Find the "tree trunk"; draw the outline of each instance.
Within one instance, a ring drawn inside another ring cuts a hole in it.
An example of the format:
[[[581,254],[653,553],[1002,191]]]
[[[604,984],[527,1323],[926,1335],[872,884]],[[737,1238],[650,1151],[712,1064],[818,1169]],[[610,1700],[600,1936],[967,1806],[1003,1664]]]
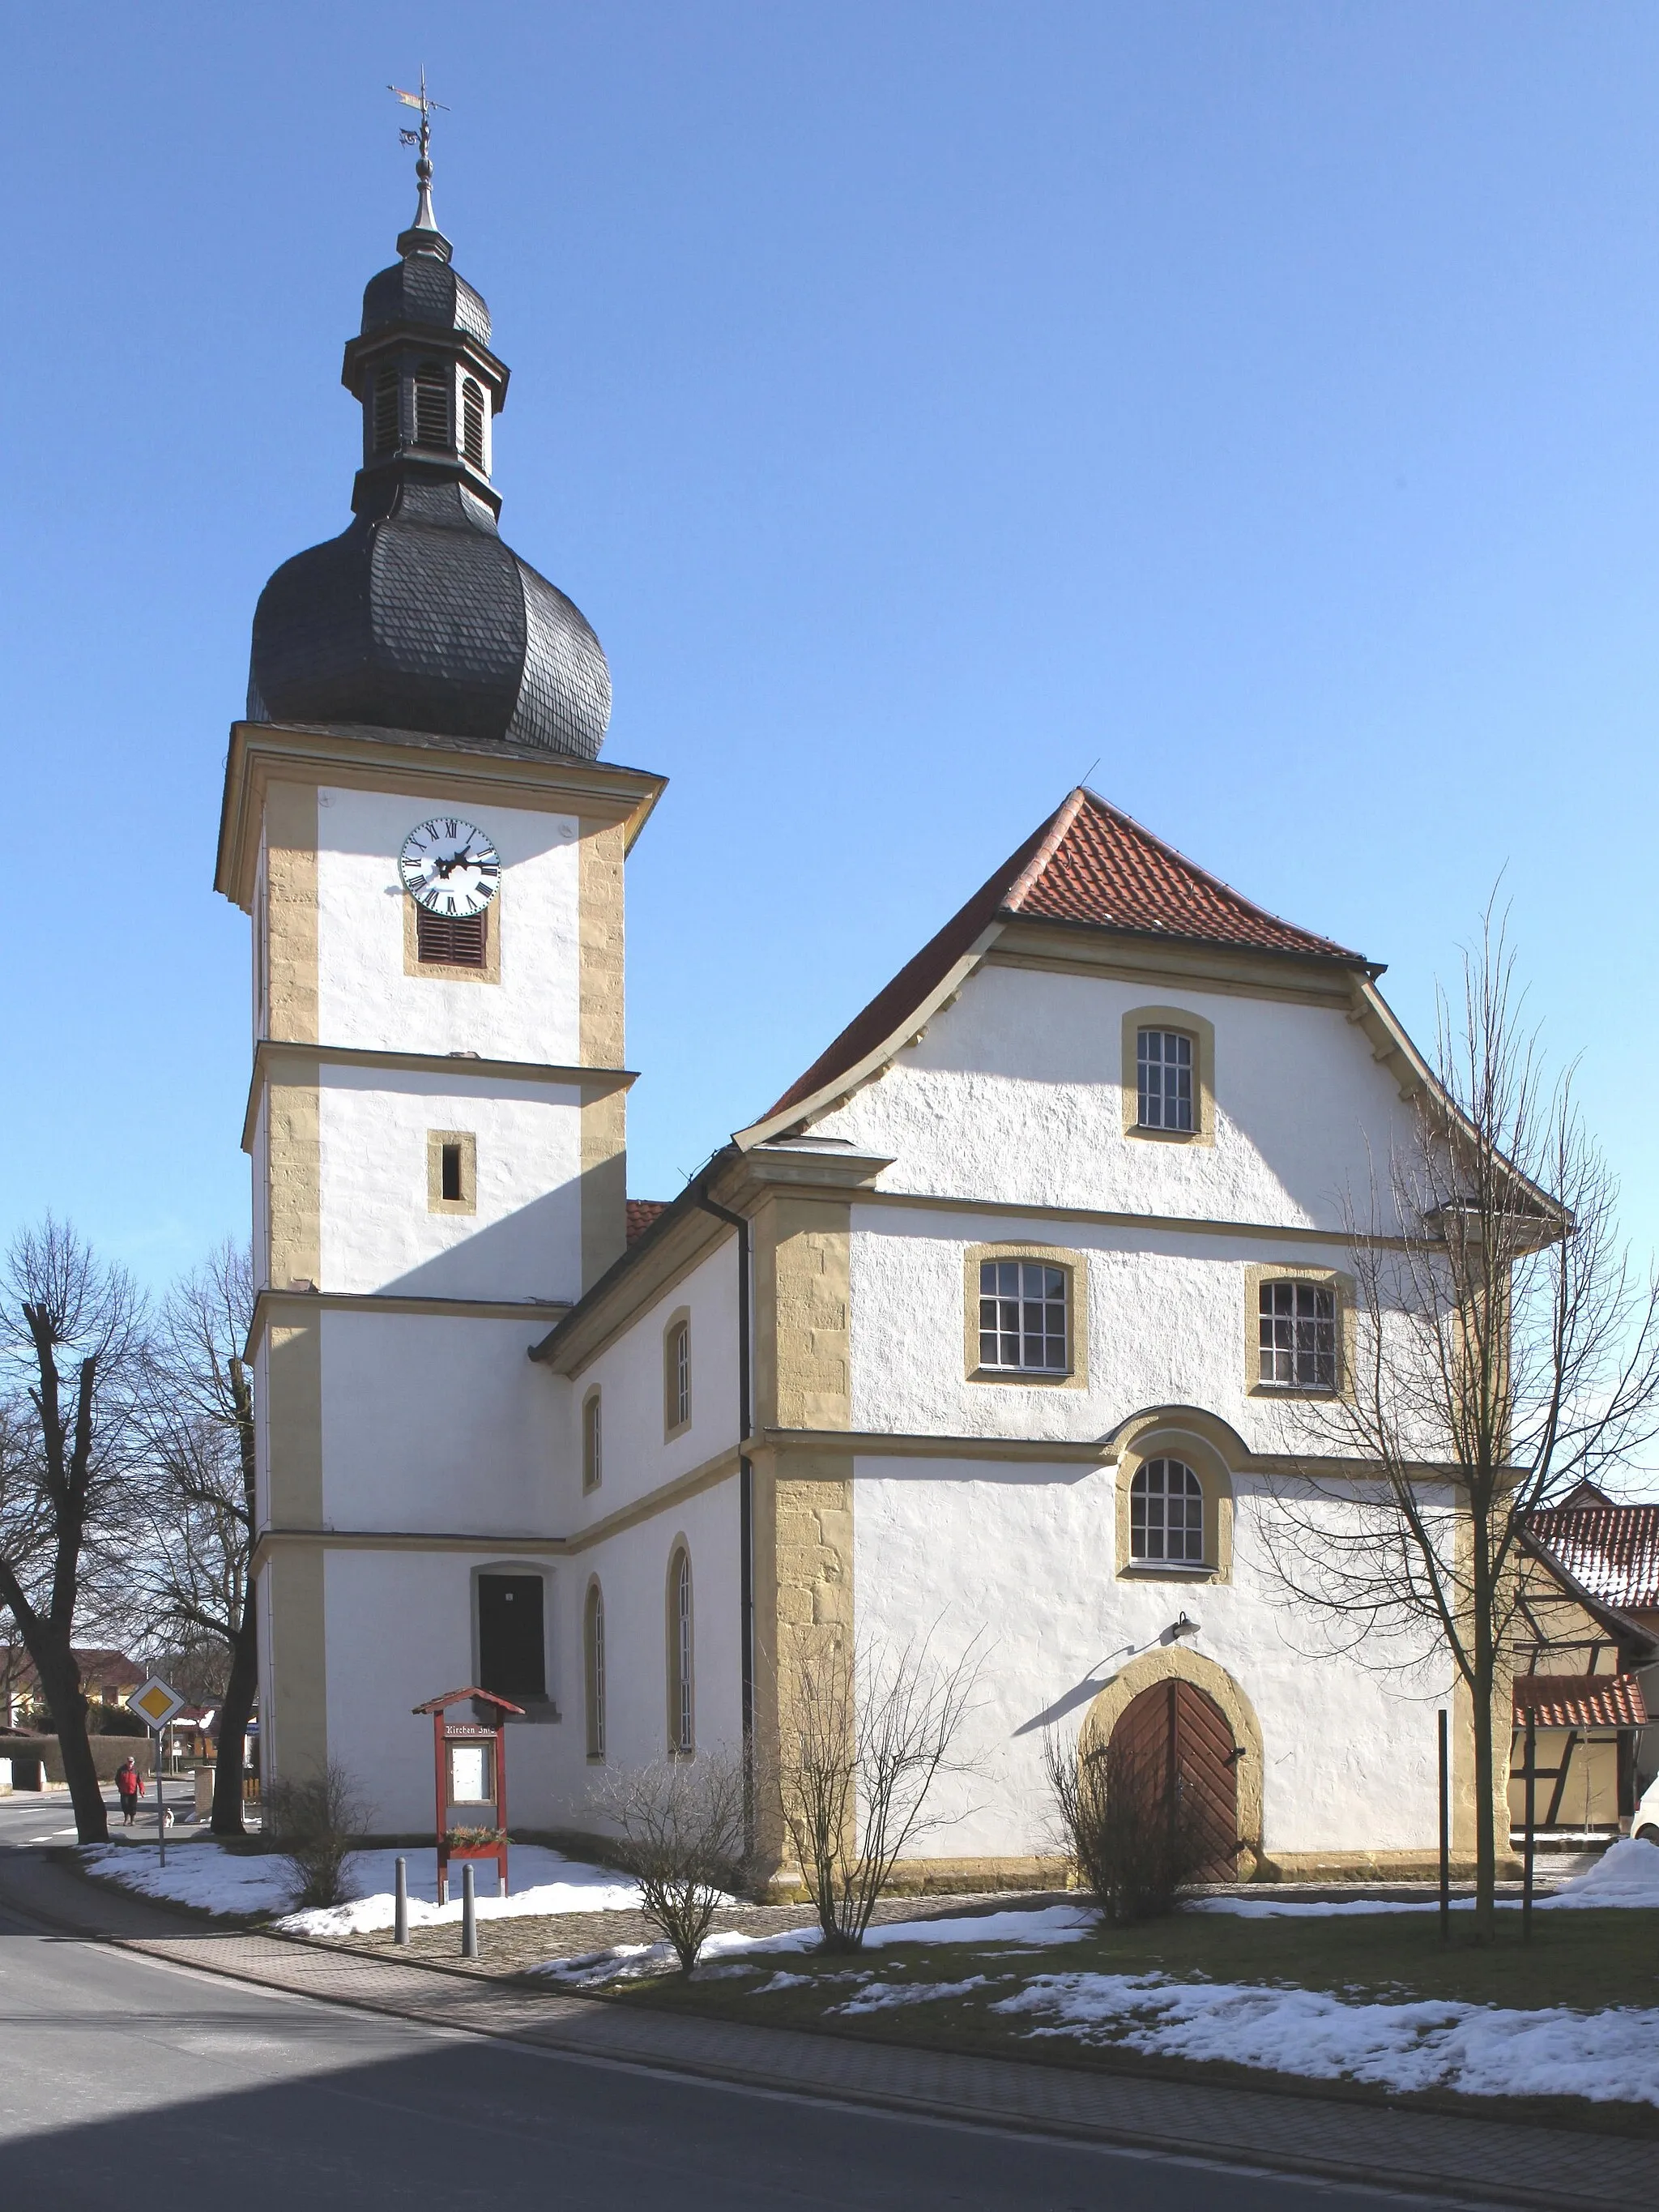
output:
[[[79,1670],[66,1638],[43,1624],[29,1646],[38,1677],[47,1700],[75,1813],[78,1840],[84,1844],[108,1841],[107,1810],[91,1753],[87,1728],[87,1702],[80,1683]]]
[[[1496,1934],[1492,1717],[1495,1654],[1492,1626],[1492,1595],[1486,1570],[1488,1528],[1484,1516],[1477,1515],[1475,1530],[1474,1659],[1471,1693],[1475,1802],[1476,1887],[1474,1917],[1477,1942],[1491,1942]]]
[[[256,1589],[251,1582],[246,1590],[240,1626],[231,1643],[231,1666],[219,1714],[216,1758],[210,1826],[216,1835],[240,1835],[245,1832],[243,1814],[244,1750],[246,1735],[258,1687]]]

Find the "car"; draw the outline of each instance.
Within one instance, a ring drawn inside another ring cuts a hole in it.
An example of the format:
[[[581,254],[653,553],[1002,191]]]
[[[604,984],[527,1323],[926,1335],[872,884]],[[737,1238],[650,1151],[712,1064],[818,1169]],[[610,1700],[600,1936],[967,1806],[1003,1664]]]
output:
[[[1639,1800],[1632,1818],[1631,1833],[1635,1838],[1659,1846],[1659,1776],[1656,1776]]]

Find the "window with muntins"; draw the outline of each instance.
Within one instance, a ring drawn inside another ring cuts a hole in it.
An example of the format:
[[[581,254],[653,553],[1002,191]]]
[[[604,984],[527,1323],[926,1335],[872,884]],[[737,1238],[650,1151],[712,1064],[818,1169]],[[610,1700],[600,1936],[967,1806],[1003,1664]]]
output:
[[[464,380],[462,389],[464,452],[466,460],[482,471],[484,467],[484,404],[482,389],[474,379]]]
[[[479,1686],[520,1704],[546,1699],[544,1584],[541,1576],[485,1573],[477,1577]]]
[[[980,1267],[980,1369],[1065,1374],[1068,1370],[1067,1274],[1062,1267],[1022,1261],[985,1261]]]
[[[583,1488],[586,1492],[599,1487],[603,1473],[601,1393],[596,1389],[586,1401],[583,1414]]]
[[[684,1427],[690,1420],[690,1407],[689,1336],[689,1321],[681,1320],[672,1328],[666,1342],[665,1381],[666,1424],[672,1430]]]
[[[674,1555],[670,1575],[670,1654],[669,1679],[670,1749],[676,1753],[690,1755],[694,1748],[693,1706],[692,1583],[689,1553],[682,1546]]]
[[[1335,1294],[1330,1287],[1287,1279],[1261,1285],[1259,1317],[1260,1381],[1266,1384],[1316,1390],[1335,1390],[1337,1380],[1337,1322]]]
[[[596,1582],[589,1586],[584,1612],[584,1674],[586,1756],[591,1759],[603,1759],[605,1751],[605,1628],[603,1599],[599,1585]]]
[[[1142,1029],[1137,1034],[1138,1120],[1139,1127],[1192,1133],[1195,1130],[1193,1038],[1180,1032],[1157,1029]]]
[[[1202,1565],[1204,1553],[1204,1500],[1201,1485],[1192,1469],[1179,1460],[1161,1458],[1149,1462],[1137,1471],[1131,1484],[1130,1502],[1131,1558],[1141,1560]]]
[[[420,963],[483,969],[487,963],[487,941],[488,910],[469,916],[446,916],[434,914],[418,904],[416,908],[416,959]]]

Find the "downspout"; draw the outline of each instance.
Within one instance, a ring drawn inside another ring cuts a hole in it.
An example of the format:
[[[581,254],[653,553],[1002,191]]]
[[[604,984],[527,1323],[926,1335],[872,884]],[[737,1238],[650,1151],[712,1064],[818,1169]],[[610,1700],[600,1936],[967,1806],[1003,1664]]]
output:
[[[747,1218],[698,1193],[696,1205],[737,1231],[738,1258],[738,1291],[739,1467],[739,1547],[741,1711],[745,1854],[752,1857],[755,1844],[754,1765],[755,1693],[753,1471],[747,1447],[752,1431],[751,1405],[750,1225]]]

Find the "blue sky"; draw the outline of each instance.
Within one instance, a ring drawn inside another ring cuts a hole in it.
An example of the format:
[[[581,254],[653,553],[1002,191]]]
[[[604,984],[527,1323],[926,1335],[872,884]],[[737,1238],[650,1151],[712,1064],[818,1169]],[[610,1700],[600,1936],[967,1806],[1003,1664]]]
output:
[[[1659,15],[1637,5],[1018,4],[306,5],[15,10],[8,29],[9,318],[0,672],[7,806],[3,1231],[52,1206],[155,1283],[246,1220],[247,925],[210,888],[222,763],[259,586],[281,559],[344,526],[358,429],[337,371],[362,290],[413,207],[388,81],[428,69],[442,99],[436,206],[514,374],[495,449],[508,540],[577,599],[607,646],[617,700],[607,755],[673,779],[629,868],[632,1188],[659,1196],[785,1087],[856,1008],[1081,776],[1252,898],[1391,963],[1383,987],[1419,1036],[1501,871],[1535,1012],[1624,1179],[1627,1226],[1644,1259],[1659,1240],[1659,1168],[1641,1103],[1659,1091],[1650,985],[1659,542]]]

